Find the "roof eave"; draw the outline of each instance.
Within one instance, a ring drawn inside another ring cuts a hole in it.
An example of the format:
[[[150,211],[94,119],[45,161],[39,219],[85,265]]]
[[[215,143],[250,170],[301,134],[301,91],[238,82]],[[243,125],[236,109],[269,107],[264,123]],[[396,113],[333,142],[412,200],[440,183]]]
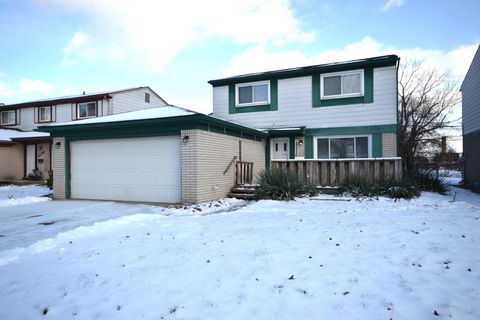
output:
[[[326,72],[331,72],[371,66],[374,67],[395,66],[400,58],[396,55],[385,55],[387,56],[382,56],[356,60],[317,65],[307,66],[299,68],[289,69],[284,69],[251,74],[239,75],[237,76],[207,81],[213,86],[218,86],[244,82],[257,81],[272,79],[277,79],[294,77],[305,76],[317,73]]]

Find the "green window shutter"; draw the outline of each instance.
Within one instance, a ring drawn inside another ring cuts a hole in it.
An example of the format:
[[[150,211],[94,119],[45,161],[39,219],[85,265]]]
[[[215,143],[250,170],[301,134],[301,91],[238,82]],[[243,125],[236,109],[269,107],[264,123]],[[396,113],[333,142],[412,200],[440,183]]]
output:
[[[274,111],[278,110],[278,80],[273,78],[270,82],[270,104],[266,105],[255,106],[243,107],[236,107],[236,101],[235,96],[236,92],[235,88],[235,84],[229,84],[229,114],[245,113],[254,112],[270,111]]]
[[[377,158],[381,158],[383,153],[382,150],[382,134],[380,133],[375,133],[377,134],[372,134],[372,157]]]
[[[305,159],[312,159],[314,158],[313,149],[313,136],[311,135],[306,135],[304,139],[305,145]]]

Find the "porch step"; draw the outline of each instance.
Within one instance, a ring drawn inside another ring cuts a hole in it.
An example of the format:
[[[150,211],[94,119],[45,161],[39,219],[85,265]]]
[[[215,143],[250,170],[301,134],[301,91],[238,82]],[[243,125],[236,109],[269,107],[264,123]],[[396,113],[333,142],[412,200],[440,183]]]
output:
[[[232,197],[240,199],[256,199],[256,186],[252,185],[237,185],[231,189],[229,196]]]

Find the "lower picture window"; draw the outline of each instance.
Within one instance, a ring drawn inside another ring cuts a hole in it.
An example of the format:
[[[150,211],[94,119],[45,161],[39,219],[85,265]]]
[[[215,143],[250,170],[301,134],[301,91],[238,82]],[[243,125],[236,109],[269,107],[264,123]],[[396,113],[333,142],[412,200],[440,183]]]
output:
[[[317,138],[316,142],[317,152],[317,159],[332,159],[355,158],[369,158],[369,138],[366,136],[362,136],[360,137],[337,137],[321,138]]]

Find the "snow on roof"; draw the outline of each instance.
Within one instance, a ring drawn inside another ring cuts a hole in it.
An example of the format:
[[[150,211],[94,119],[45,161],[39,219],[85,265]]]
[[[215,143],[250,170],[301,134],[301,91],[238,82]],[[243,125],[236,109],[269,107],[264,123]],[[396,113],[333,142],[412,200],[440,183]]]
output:
[[[197,114],[196,112],[192,111],[172,105],[167,105],[169,106],[165,106],[137,111],[123,113],[86,119],[73,121],[64,123],[60,123],[52,124],[47,127],[92,124],[114,122],[153,119],[174,117],[181,116],[185,116]]]
[[[49,137],[50,135],[49,133],[41,132],[26,132],[8,129],[0,129],[0,141],[6,141],[11,143],[12,139],[19,138],[25,138],[44,137]]]
[[[32,100],[24,102],[5,104],[2,106],[8,107],[11,105],[19,105],[33,103],[48,102],[58,100],[64,100],[94,96],[113,94],[128,91],[146,88],[150,88],[148,87],[135,87],[131,88],[128,88],[117,90],[102,91],[87,93],[77,94],[71,95],[61,96],[46,98]]]

